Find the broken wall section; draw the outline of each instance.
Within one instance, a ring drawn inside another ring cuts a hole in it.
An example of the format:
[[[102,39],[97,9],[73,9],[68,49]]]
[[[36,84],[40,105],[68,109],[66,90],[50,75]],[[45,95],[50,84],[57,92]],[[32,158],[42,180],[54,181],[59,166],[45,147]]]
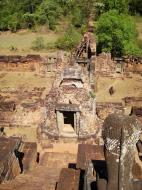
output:
[[[2,136],[0,136],[0,178],[0,183],[1,183],[14,179],[18,174],[26,172],[32,169],[36,166],[37,152],[37,145],[36,143],[22,142],[21,138],[17,137],[9,137],[9,138]]]
[[[34,71],[38,73],[44,74],[48,72],[55,72],[62,67],[63,61],[64,63],[65,56],[64,56],[60,53],[56,53],[56,54],[51,56],[49,55],[45,56],[35,55],[30,55],[30,54],[26,56],[15,55],[9,56],[1,55],[0,58],[0,71],[8,71],[15,72],[13,71],[20,72],[32,72]]]

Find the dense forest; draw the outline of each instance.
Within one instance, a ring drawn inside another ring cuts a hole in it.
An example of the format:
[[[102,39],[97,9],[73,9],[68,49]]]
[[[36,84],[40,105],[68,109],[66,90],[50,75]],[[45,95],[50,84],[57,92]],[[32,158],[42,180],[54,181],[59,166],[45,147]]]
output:
[[[57,43],[57,45],[60,49],[60,43],[63,43],[67,38],[73,34],[79,36],[76,32],[82,32],[87,28],[87,24],[90,18],[96,23],[96,33],[98,41],[98,51],[111,51],[114,55],[121,54],[139,54],[139,48],[135,41],[136,41],[136,32],[133,20],[130,15],[142,15],[142,0],[4,0],[0,0],[0,31],[5,31],[9,30],[15,32],[19,29],[23,29],[27,28],[31,29],[36,26],[45,25],[51,30],[55,30],[58,24],[63,18],[67,19],[71,29],[67,32],[66,36]],[[71,41],[71,47],[70,44],[65,44],[64,48],[68,48],[73,47],[74,43],[73,41],[78,41],[76,39]],[[112,28],[114,29],[112,32]]]
[[[15,31],[21,28],[30,28],[36,25],[36,24],[40,25],[47,24],[50,29],[54,29],[58,21],[62,17],[69,17],[73,25],[79,27],[86,23],[87,20],[90,13],[94,14],[97,18],[101,14],[110,10],[114,9],[119,10],[120,13],[128,13],[133,15],[136,14],[142,15],[142,1],[140,0],[88,0],[33,0],[0,0],[0,30],[10,30]]]

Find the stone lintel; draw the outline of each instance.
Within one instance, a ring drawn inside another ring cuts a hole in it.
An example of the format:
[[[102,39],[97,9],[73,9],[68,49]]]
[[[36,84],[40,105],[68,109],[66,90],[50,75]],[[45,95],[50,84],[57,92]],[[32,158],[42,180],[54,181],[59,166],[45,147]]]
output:
[[[80,112],[79,105],[75,104],[56,104],[56,111],[67,111],[76,112]]]

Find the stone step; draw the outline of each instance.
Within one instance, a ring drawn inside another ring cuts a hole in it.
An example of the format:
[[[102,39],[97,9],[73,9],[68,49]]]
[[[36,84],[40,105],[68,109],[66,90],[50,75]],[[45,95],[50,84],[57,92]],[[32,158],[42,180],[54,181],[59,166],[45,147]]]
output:
[[[17,176],[15,179],[7,183],[3,184],[0,185],[0,190],[55,190],[55,188],[59,178],[60,172],[63,167],[68,167],[68,164],[76,162],[76,157],[74,154],[66,153],[62,153],[46,152],[42,157],[40,163],[37,167],[32,170]]]
[[[49,167],[50,168],[59,168],[68,167],[68,164],[71,163],[75,163],[76,161],[76,156],[75,154],[65,153],[48,152],[47,152],[45,153],[44,154],[42,158],[41,157],[40,165]]]

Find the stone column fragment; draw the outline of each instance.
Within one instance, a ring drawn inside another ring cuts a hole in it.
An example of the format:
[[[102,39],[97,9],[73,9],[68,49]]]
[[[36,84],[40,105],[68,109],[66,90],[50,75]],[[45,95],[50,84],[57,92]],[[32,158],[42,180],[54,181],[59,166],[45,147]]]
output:
[[[133,190],[132,183],[132,169],[134,158],[134,153],[137,141],[139,140],[139,138],[141,130],[141,125],[138,121],[135,116],[127,116],[114,114],[110,114],[106,119],[103,126],[103,135],[105,146],[105,155],[107,164],[108,176],[108,181],[107,190]]]

